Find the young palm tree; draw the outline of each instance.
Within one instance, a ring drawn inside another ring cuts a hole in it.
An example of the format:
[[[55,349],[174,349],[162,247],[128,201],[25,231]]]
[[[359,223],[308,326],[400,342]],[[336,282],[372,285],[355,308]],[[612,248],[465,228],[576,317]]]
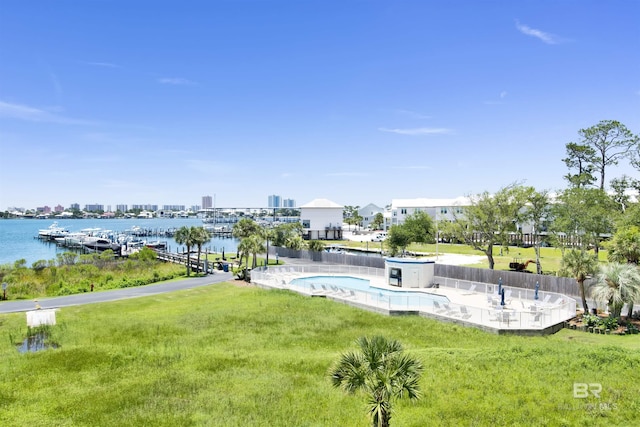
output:
[[[413,400],[420,398],[419,382],[423,367],[420,361],[404,353],[401,344],[395,340],[389,340],[380,336],[375,336],[371,338],[361,337],[357,341],[361,351],[344,353],[330,370],[331,381],[334,387],[340,388],[349,393],[354,393],[359,390],[364,391],[368,396],[369,411],[374,427],[388,427],[391,417],[391,400],[407,397]]]
[[[586,251],[578,250],[570,250],[563,255],[562,262],[562,269],[566,271],[574,277],[578,284],[581,296],[584,313],[588,313],[588,306],[586,300],[586,295],[584,283],[586,279],[597,271],[597,259],[593,256],[589,255]]]
[[[187,251],[187,276],[190,276],[190,263],[191,249],[195,242],[196,232],[196,227],[190,227],[184,226],[176,231],[174,238],[177,244],[185,244]]]
[[[307,246],[309,251],[313,251],[320,252],[325,250],[325,243],[319,240],[311,240],[307,242]]]
[[[197,247],[198,252],[197,259],[197,263],[199,269],[200,267],[200,260],[201,256],[202,246],[211,240],[211,234],[208,230],[203,227],[195,227],[194,234],[194,243]]]
[[[264,244],[265,240],[262,233],[258,233],[251,235],[244,240],[248,240],[248,251],[253,255],[252,262],[252,269],[256,267],[257,261],[257,253],[263,253],[266,249]]]
[[[630,264],[611,263],[602,267],[596,278],[596,282],[592,288],[591,293],[592,297],[596,300],[607,304],[609,309],[610,317],[620,317],[621,311],[625,303],[629,305],[631,313],[634,302],[640,301],[640,271],[637,266]]]

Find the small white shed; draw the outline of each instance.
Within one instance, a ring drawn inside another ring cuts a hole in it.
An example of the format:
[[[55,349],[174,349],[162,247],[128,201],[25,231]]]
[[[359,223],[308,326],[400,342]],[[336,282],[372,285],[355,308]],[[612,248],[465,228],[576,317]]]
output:
[[[400,258],[387,258],[385,261],[385,275],[388,285],[406,288],[425,288],[430,286],[434,281],[435,262],[430,260],[422,259]]]

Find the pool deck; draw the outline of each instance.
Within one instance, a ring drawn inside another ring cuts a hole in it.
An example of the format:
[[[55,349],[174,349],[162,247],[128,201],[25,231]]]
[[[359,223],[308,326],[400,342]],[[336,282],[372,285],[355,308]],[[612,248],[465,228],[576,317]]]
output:
[[[534,299],[532,291],[513,287],[504,287],[512,294],[505,298],[505,305],[501,306],[501,297],[496,293],[487,291],[495,289],[495,284],[486,284],[472,287],[464,283],[465,288],[458,288],[459,284],[457,280],[454,285],[425,288],[400,288],[388,285],[384,277],[378,275],[330,273],[329,275],[354,277],[369,280],[371,287],[391,291],[410,291],[416,294],[412,296],[390,296],[374,290],[358,291],[322,284],[299,286],[291,282],[298,278],[318,276],[319,273],[296,271],[292,269],[285,271],[274,269],[252,280],[256,285],[267,288],[288,289],[312,297],[324,298],[356,307],[388,315],[416,315],[476,328],[498,334],[543,335],[554,333],[563,328],[565,321],[575,316],[575,300],[559,294],[549,295],[544,302]],[[475,291],[478,286],[481,290]]]

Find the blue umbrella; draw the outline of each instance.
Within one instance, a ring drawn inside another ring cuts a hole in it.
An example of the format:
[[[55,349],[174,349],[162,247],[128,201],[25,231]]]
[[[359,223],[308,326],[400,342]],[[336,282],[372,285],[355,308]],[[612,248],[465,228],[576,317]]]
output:
[[[538,293],[539,289],[539,282],[536,282],[535,289],[534,299],[537,300],[539,299]]]
[[[501,306],[505,306],[505,292],[503,288],[501,291]]]
[[[502,290],[502,278],[499,278],[498,285],[499,285],[498,290],[498,294],[501,294]]]

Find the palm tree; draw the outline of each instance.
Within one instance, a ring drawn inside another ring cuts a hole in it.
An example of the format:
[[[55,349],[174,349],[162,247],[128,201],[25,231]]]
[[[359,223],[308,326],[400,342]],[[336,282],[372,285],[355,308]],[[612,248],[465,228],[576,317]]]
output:
[[[291,249],[295,250],[299,250],[303,248],[305,244],[304,240],[303,239],[300,235],[289,235],[285,243],[285,247]]]
[[[198,268],[200,268],[200,261],[202,246],[211,240],[211,232],[203,227],[195,227],[193,239],[194,244],[196,245],[198,250],[197,261]]]
[[[359,390],[364,391],[368,396],[369,411],[374,427],[388,427],[391,417],[391,401],[405,396],[415,400],[420,398],[419,382],[423,367],[420,361],[404,353],[401,344],[395,340],[389,340],[380,336],[375,336],[371,338],[361,337],[357,341],[361,351],[348,352],[343,354],[330,370],[332,385],[349,393],[354,393]]]
[[[578,284],[580,291],[584,313],[588,313],[588,306],[586,300],[585,284],[584,283],[586,279],[597,271],[597,258],[588,254],[586,251],[580,250],[570,250],[563,255],[562,262],[562,269],[575,278]]]
[[[621,311],[625,303],[629,305],[629,320],[632,313],[634,302],[640,301],[640,271],[635,265],[627,264],[611,263],[602,267],[596,277],[596,282],[592,288],[591,293],[592,297],[596,300],[607,304],[611,318],[620,317]]]
[[[242,239],[238,245],[238,256],[241,267],[242,263],[242,257],[246,257],[246,260],[242,276],[238,277],[243,278],[248,281],[248,275],[247,271],[249,264],[249,256],[253,253],[253,264],[252,269],[256,264],[256,254],[259,252],[264,251],[263,241],[259,235],[253,235]]]
[[[245,269],[248,265],[248,259],[250,252],[250,244],[249,240],[245,238],[241,240],[238,244],[237,251],[238,249],[238,261],[241,267],[242,263],[242,258],[246,256]]]
[[[248,241],[248,247],[247,245],[248,251],[253,255],[252,264],[252,269],[256,267],[257,261],[257,254],[265,251],[266,249],[264,244],[265,240],[262,233],[256,233],[244,239]]]
[[[233,237],[240,239],[248,237],[260,231],[260,227],[256,222],[251,219],[247,218],[243,218],[233,226],[233,232],[232,230]]]
[[[177,244],[185,244],[187,251],[187,260],[186,264],[187,272],[187,276],[190,276],[191,252],[191,248],[195,243],[195,239],[197,231],[195,227],[190,227],[184,226],[176,231],[174,238]]]
[[[319,240],[311,240],[307,242],[307,244],[308,250],[311,251],[320,252],[325,250],[325,243]]]

